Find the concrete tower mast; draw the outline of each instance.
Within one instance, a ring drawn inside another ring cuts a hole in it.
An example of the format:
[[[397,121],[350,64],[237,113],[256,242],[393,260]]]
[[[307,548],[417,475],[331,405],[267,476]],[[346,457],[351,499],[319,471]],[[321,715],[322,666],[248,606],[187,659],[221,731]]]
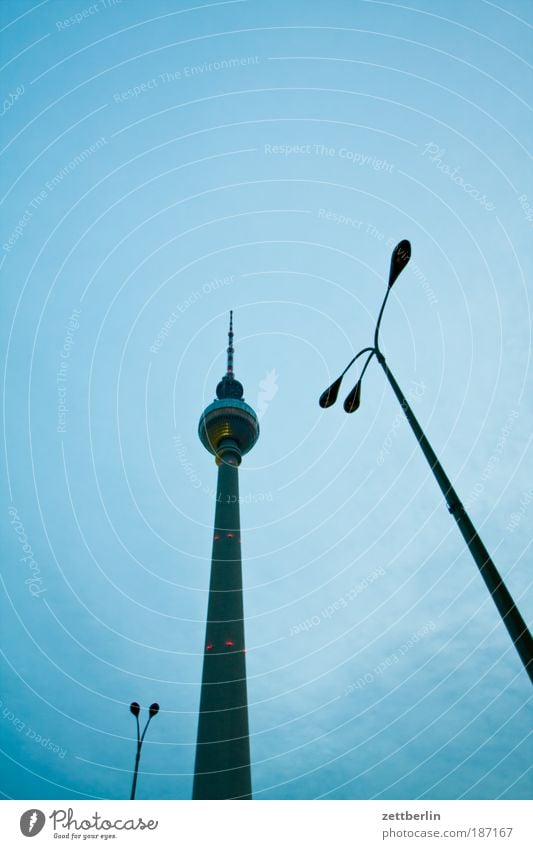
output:
[[[215,456],[218,467],[218,479],[209,595],[193,791],[193,799],[252,799],[245,655],[238,472],[242,456],[252,449],[259,436],[259,424],[255,412],[243,399],[243,385],[233,377],[233,315],[230,311],[229,342],[227,352],[227,371],[215,390],[218,398],[205,409],[199,421],[199,438],[206,449]]]

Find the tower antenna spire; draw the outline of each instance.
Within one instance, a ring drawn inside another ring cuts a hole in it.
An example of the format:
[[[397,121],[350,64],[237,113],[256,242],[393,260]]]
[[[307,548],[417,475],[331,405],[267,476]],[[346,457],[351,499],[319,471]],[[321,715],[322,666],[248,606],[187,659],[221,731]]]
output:
[[[232,378],[234,377],[233,361],[234,353],[233,340],[234,336],[233,329],[233,310],[230,310],[230,319],[228,337],[227,360],[227,377]]]
[[[233,340],[234,336],[233,329],[233,310],[230,310],[230,316],[228,337],[227,360],[227,370],[223,377],[217,386],[216,393],[219,400],[230,398],[239,399],[243,399],[243,385],[235,378],[233,364],[234,353]]]

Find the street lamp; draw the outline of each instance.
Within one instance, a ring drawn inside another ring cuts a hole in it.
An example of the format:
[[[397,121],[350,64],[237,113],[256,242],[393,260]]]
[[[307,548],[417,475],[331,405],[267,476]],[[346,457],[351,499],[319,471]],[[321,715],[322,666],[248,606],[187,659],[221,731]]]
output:
[[[389,368],[379,346],[379,330],[383,314],[392,286],[409,261],[411,254],[411,246],[408,240],[403,240],[395,248],[392,254],[387,290],[377,320],[374,337],[374,345],[363,349],[356,354],[342,373],[320,396],[319,403],[322,408],[331,407],[337,399],[343,377],[354,362],[362,355],[368,354],[359,379],[344,401],[344,408],[347,413],[354,413],[360,405],[362,377],[374,355],[382,367],[441,489],[450,512],[455,519],[471,554],[481,574],[528,674],[533,683],[533,638],[499,573],[424,433],[404,395]]]
[[[135,797],[140,757],[142,745],[146,734],[147,729],[152,719],[159,711],[159,706],[157,703],[153,703],[149,709],[149,716],[141,737],[139,721],[140,707],[139,703],[135,701],[131,703],[130,708],[131,713],[135,716],[137,731],[137,745],[133,779],[130,799],[134,801]]]

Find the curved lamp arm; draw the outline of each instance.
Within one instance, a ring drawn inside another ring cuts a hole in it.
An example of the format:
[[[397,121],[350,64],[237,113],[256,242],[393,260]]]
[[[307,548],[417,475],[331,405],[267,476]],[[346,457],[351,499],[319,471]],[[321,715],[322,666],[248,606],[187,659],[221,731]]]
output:
[[[381,354],[379,347],[378,339],[380,326],[384,310],[391,290],[396,280],[408,263],[411,256],[411,245],[408,239],[404,239],[397,244],[392,253],[389,274],[387,289],[378,317],[375,331],[374,342],[374,346],[378,355]]]
[[[323,409],[331,406],[336,402],[343,377],[356,360],[365,353],[370,352],[370,357],[368,358],[363,370],[363,374],[367,366],[369,361],[376,351],[371,347],[366,347],[359,351],[352,359],[341,374],[322,394],[319,400],[319,404]]]
[[[389,287],[386,292],[379,312],[374,335],[374,348],[377,355],[381,354],[379,346],[379,331],[384,310],[392,288]]]

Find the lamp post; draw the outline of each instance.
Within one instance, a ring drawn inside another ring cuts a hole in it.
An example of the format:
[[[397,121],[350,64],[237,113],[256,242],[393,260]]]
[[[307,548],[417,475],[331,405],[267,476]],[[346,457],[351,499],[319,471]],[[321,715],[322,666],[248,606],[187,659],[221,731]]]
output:
[[[532,683],[533,681],[533,638],[513,599],[478,534],[457,494],[426,437],[407,400],[394,377],[379,347],[379,330],[383,314],[392,286],[409,261],[411,254],[411,246],[408,240],[403,240],[397,245],[392,253],[388,284],[376,324],[373,347],[364,348],[356,354],[337,380],[321,394],[319,403],[322,408],[332,406],[336,401],[343,377],[354,362],[364,354],[368,354],[359,379],[344,401],[344,408],[347,413],[353,413],[360,405],[362,377],[374,355],[382,367],[428,462],[446,501],[449,511],[455,519],[471,554],[498,610]]]
[[[149,717],[141,736],[139,722],[140,706],[138,702],[132,702],[130,706],[131,713],[135,716],[137,731],[137,745],[133,779],[130,799],[134,801],[136,790],[139,764],[142,746],[146,733],[148,727],[152,719],[159,711],[159,706],[157,703],[153,703],[149,709]]]

